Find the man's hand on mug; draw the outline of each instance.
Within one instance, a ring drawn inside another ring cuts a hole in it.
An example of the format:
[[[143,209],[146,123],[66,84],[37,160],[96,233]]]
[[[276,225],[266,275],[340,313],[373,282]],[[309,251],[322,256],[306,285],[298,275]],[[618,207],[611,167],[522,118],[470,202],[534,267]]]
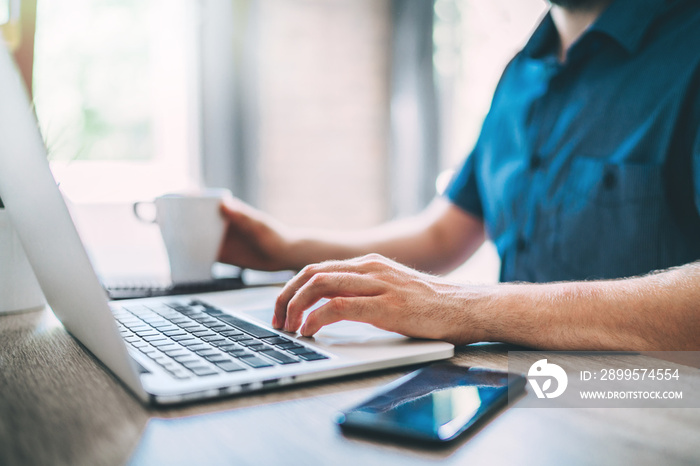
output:
[[[230,198],[221,203],[221,213],[227,223],[226,230],[219,252],[218,260],[244,268],[271,271],[292,268],[289,262],[289,251],[291,247],[291,230],[271,217],[235,198]]]

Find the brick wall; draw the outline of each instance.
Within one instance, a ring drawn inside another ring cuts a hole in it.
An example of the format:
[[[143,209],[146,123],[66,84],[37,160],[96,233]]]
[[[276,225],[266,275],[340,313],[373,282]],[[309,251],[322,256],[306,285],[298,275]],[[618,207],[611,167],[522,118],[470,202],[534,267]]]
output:
[[[260,207],[288,224],[334,228],[362,227],[376,224],[385,219],[387,211],[386,174],[388,140],[390,13],[388,0],[260,0],[259,5],[258,56],[259,146]]]

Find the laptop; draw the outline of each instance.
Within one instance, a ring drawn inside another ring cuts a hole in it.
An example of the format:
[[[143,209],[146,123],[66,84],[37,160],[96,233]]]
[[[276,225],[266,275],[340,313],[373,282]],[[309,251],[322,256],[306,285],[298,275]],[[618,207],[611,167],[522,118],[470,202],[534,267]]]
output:
[[[101,276],[100,281],[108,296],[112,300],[131,299],[149,297],[180,295],[233,290],[242,288],[247,285],[241,277],[216,277],[208,281],[176,284],[166,277],[151,276],[145,277],[113,278],[106,278]]]
[[[346,322],[327,326],[312,339],[271,329],[268,324],[279,288],[267,287],[212,293],[118,301],[108,301],[49,168],[47,154],[21,80],[10,54],[0,40],[0,195],[48,302],[57,317],[74,337],[140,399],[151,404],[172,404],[217,397],[404,365],[421,363],[452,357],[454,347],[449,343],[411,339],[363,324]]]
[[[114,300],[202,293],[240,289],[246,287],[252,287],[270,285],[280,285],[292,278],[294,274],[288,270],[271,272],[248,269],[241,269],[227,264],[215,263],[212,269],[212,276],[210,280],[200,282],[174,283],[169,276],[157,273],[120,275],[98,273],[98,277],[109,298]],[[88,253],[90,256],[90,250],[88,246]]]

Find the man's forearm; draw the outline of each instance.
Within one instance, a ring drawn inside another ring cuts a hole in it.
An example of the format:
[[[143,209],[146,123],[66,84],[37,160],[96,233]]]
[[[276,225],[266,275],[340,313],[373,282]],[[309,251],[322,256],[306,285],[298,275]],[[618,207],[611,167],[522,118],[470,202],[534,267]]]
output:
[[[481,316],[485,339],[489,341],[503,341],[536,348],[556,350],[700,350],[700,262],[641,277],[620,280],[539,284],[505,284],[494,287],[490,293],[482,293],[480,300],[483,306]]]
[[[308,264],[331,260],[339,260],[348,259],[372,253],[377,253],[419,270],[434,273],[443,273],[451,270],[465,261],[484,241],[483,224],[480,220],[465,213],[443,199],[437,199],[428,209],[419,215],[359,231],[297,230],[295,237],[290,244],[290,269],[300,269]]]

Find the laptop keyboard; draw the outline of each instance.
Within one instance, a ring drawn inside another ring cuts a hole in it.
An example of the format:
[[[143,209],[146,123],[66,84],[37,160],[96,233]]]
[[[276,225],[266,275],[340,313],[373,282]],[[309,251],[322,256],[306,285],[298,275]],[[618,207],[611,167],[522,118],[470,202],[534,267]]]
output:
[[[163,281],[146,279],[130,281],[120,280],[102,280],[103,286],[107,292],[110,299],[114,300],[150,297],[169,296],[200,293],[218,291],[225,291],[243,288],[244,283],[241,278],[217,278],[206,282],[183,284],[178,285]]]
[[[123,304],[113,309],[120,333],[128,345],[144,354],[162,367],[176,378],[183,379],[271,367],[277,365],[303,364],[328,359],[328,357],[289,338],[228,314],[200,301],[150,304]]]

